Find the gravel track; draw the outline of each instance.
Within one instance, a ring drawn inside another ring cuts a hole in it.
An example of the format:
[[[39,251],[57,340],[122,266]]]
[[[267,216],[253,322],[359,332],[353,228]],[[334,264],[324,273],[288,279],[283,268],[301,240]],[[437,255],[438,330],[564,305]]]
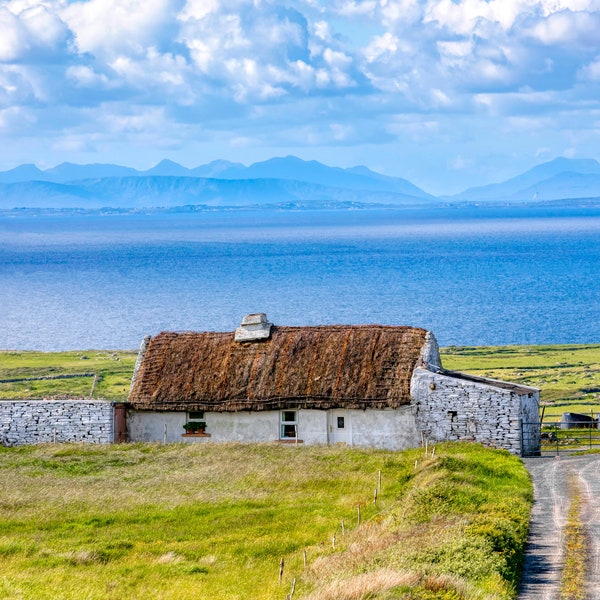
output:
[[[581,518],[589,537],[587,596],[588,600],[600,600],[600,455],[562,456],[554,458],[531,458],[523,460],[534,484],[534,502],[530,524],[530,533],[527,546],[524,569],[519,596],[519,600],[558,600],[563,562],[563,538],[562,533],[570,503],[568,481],[573,475],[578,477],[582,492],[582,511]]]

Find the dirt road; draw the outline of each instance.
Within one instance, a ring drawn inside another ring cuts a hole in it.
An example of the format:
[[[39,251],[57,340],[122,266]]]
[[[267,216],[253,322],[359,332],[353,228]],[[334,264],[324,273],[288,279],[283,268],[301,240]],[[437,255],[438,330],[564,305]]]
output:
[[[525,464],[531,475],[534,486],[534,503],[524,571],[519,597],[520,600],[558,600],[562,570],[562,531],[569,506],[569,496],[568,479],[575,474],[579,479],[583,497],[582,521],[589,535],[589,545],[587,595],[588,600],[600,600],[600,454],[575,457],[563,456],[555,458],[540,458],[524,459]]]

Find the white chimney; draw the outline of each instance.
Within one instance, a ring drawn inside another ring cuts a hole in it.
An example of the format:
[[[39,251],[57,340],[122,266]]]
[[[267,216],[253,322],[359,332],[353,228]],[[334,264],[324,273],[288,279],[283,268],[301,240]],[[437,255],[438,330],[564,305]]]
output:
[[[244,317],[240,326],[235,330],[235,342],[247,342],[265,340],[270,337],[272,324],[267,321],[267,317],[265,313],[252,313],[254,314],[249,314]]]

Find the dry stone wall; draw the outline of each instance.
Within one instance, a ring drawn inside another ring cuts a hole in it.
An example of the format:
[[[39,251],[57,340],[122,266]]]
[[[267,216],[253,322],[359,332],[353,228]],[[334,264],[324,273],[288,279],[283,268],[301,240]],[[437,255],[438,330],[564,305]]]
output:
[[[0,445],[13,446],[42,443],[61,442],[79,442],[105,444],[113,442],[113,430],[114,412],[113,403],[104,401],[66,400],[40,401],[0,401]]]
[[[486,445],[505,449],[515,454],[530,453],[533,448],[522,448],[523,436],[521,426],[533,415],[537,415],[539,400],[539,391],[534,388],[529,388],[482,379],[475,381],[461,374],[442,371],[436,372],[418,368],[414,373],[411,384],[411,393],[416,411],[417,427],[429,440],[446,441],[476,441]],[[528,437],[528,444],[539,445],[539,434],[536,442],[535,437]]]

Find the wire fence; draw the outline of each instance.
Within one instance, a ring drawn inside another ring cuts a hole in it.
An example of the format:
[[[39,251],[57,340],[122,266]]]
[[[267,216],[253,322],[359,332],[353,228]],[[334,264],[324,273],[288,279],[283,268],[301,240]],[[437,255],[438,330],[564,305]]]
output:
[[[600,450],[600,432],[597,419],[588,419],[582,420],[571,419],[559,421],[544,421],[540,422],[539,445],[539,451],[532,452],[529,456],[547,456],[592,450]],[[527,439],[527,430],[533,431],[534,427],[527,427],[524,423],[523,447],[535,448],[534,440]]]

